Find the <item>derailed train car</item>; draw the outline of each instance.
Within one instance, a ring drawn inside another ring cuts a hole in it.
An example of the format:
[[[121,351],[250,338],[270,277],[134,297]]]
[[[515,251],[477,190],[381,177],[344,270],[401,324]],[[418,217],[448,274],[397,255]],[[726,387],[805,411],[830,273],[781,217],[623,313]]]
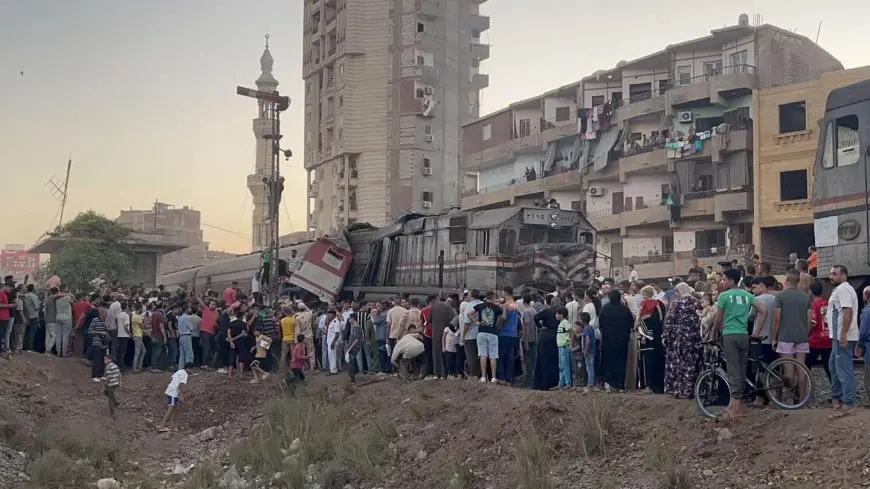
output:
[[[380,229],[360,229],[347,232],[353,255],[352,265],[344,287],[346,295],[371,298],[402,294],[422,295],[444,290],[458,291],[474,288],[482,290],[500,289],[505,286],[534,287],[543,290],[553,290],[557,282],[587,283],[591,281],[595,262],[594,241],[596,232],[580,211],[528,207],[509,207],[491,210],[451,213],[433,216],[409,215],[398,222]]]

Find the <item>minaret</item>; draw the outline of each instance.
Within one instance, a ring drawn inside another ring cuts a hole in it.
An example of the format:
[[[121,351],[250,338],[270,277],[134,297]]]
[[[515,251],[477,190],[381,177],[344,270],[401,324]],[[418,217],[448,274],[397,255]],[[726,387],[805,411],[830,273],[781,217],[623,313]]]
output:
[[[272,141],[268,138],[276,133],[271,116],[267,110],[267,105],[262,101],[258,101],[258,117],[253,120],[253,129],[256,139],[255,173],[248,176],[247,185],[251,193],[254,206],[252,220],[252,251],[262,250],[269,243],[269,225],[266,219],[268,215],[268,204],[265,184],[263,178],[270,177],[272,172],[271,166],[273,161],[272,148]],[[266,43],[264,51],[260,59],[261,74],[255,82],[258,90],[268,92],[275,92],[279,83],[272,75],[273,59],[269,49],[269,35],[265,34]]]

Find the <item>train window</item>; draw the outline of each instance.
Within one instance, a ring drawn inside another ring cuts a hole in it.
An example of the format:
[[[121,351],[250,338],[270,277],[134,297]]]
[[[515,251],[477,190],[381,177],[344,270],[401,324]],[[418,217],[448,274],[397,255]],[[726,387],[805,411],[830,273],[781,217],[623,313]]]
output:
[[[560,229],[550,229],[548,235],[548,242],[553,243],[567,243],[574,242],[575,228],[562,228]]]
[[[475,252],[477,256],[485,255],[489,255],[489,230],[478,230],[476,234]]]
[[[846,115],[826,124],[826,130],[822,166],[826,168],[849,166],[857,163],[860,156],[860,145],[859,120],[856,115]]]
[[[337,270],[341,268],[342,263],[343,259],[342,256],[331,248],[329,248],[324,255],[323,259],[323,263]]]
[[[450,217],[449,223],[448,238],[450,243],[466,243],[467,239],[467,216]]]
[[[516,250],[516,231],[513,229],[501,229],[499,232],[499,242],[498,253],[506,255],[513,255]]]

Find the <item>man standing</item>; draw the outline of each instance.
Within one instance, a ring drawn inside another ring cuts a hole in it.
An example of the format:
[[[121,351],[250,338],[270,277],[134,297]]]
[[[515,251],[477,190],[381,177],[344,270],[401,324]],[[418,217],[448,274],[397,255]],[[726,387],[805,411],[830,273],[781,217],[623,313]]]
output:
[[[827,313],[827,319],[830,326],[830,334],[833,341],[832,350],[829,362],[829,368],[831,373],[833,414],[831,418],[839,418],[850,414],[856,398],[856,390],[853,361],[855,346],[859,337],[857,322],[858,301],[856,292],[848,282],[848,272],[846,267],[842,265],[835,265],[830,271],[830,280],[835,287],[830,297]]]
[[[522,343],[524,363],[523,368],[524,382],[524,386],[528,388],[532,387],[533,374],[537,349],[537,328],[534,322],[536,312],[532,305],[532,295],[527,293],[523,295],[521,307],[520,308],[520,317],[522,332]]]
[[[316,356],[312,354],[315,352],[313,324],[312,323],[313,320],[311,311],[302,303],[297,306],[297,313],[293,316],[296,320],[296,335],[304,335],[304,340],[309,357],[309,364],[312,371],[316,371]]]
[[[62,357],[67,355],[70,349],[73,315],[73,296],[67,292],[66,286],[62,285],[58,293],[54,293],[56,318],[55,327],[55,339],[57,356]]]
[[[464,340],[463,344],[465,349],[466,360],[469,377],[470,380],[481,378],[480,365],[478,350],[478,334],[479,330],[478,323],[474,316],[475,307],[483,302],[479,298],[480,293],[477,289],[473,289],[470,294],[470,298],[465,308],[460,311],[461,316],[464,321],[462,332],[462,336]]]
[[[108,344],[104,342],[103,346],[109,348],[110,354],[117,362],[118,344],[117,338],[118,330],[118,318],[121,312],[121,304],[117,297],[114,298],[109,295],[104,295],[103,300],[104,304],[109,304],[105,321],[105,325],[108,333]]]
[[[629,265],[629,272],[630,270],[629,276],[629,280],[632,284],[638,280],[639,278],[638,272],[635,270],[634,265]]]
[[[731,391],[731,400],[727,410],[726,417],[737,418],[742,415],[742,404],[744,392],[744,378],[747,366],[750,342],[748,332],[748,320],[750,311],[754,306],[758,315],[757,322],[764,323],[767,313],[765,307],[750,293],[737,287],[740,280],[740,272],[734,269],[730,269],[723,271],[722,286],[726,290],[719,295],[714,330],[721,333],[724,352],[727,365],[728,379]]]
[[[326,317],[327,325],[326,343],[328,351],[329,375],[334,375],[338,373],[340,361],[339,356],[338,344],[341,334],[341,322],[338,309],[328,312]]]
[[[477,346],[481,372],[480,383],[487,383],[487,366],[490,366],[490,383],[497,383],[497,365],[499,357],[499,348],[498,327],[504,322],[503,309],[495,303],[495,293],[491,291],[486,294],[486,301],[475,306],[469,317],[478,323]]]
[[[181,368],[189,364],[193,364],[195,360],[192,343],[192,337],[194,326],[192,319],[192,312],[188,307],[178,319],[177,325],[178,331],[178,335],[179,355],[177,364]]]
[[[56,310],[56,299],[59,289],[55,287],[50,290],[50,295],[45,298],[44,303],[45,337],[44,349],[46,354],[50,354],[55,345],[55,328],[57,311]],[[30,322],[27,323],[25,350],[31,351],[35,351],[35,340],[36,328],[32,328]]]
[[[505,286],[504,289],[504,318],[503,325],[498,332],[498,337],[499,349],[498,347],[499,360],[497,364],[497,380],[505,385],[512,385],[515,379],[515,372],[516,360],[518,356],[520,326],[520,311],[513,295],[513,288]]]
[[[389,333],[388,340],[391,352],[397,342],[403,335],[406,329],[404,322],[408,310],[404,307],[402,307],[400,298],[396,298],[393,307],[388,310],[386,319],[386,323]]]
[[[442,349],[444,332],[452,320],[454,315],[454,311],[452,307],[446,303],[447,295],[442,292],[439,296],[438,300],[432,305],[431,315],[432,333],[433,353],[434,375],[439,379],[446,379],[447,377]]]
[[[34,284],[27,284],[26,288],[27,292],[24,299],[24,309],[26,324],[26,336],[29,338],[36,332],[39,326],[39,316],[40,302],[35,290]],[[24,349],[31,350],[33,345],[27,343]]]

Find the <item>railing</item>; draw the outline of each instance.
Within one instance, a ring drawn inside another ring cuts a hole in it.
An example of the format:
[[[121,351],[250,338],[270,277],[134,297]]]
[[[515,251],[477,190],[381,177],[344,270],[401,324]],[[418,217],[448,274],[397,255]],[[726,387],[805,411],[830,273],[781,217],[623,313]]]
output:
[[[555,171],[543,172],[542,176],[536,173],[535,178],[530,178],[526,175],[516,177],[501,183],[480,188],[478,193],[485,193],[503,189],[515,185],[544,179],[572,171],[576,171],[579,167],[575,164],[573,164],[567,168],[560,167]]]
[[[635,265],[665,263],[672,262],[676,260],[683,260],[695,258],[707,258],[724,257],[728,255],[729,248],[724,246],[718,246],[706,248],[697,248],[693,250],[667,253],[651,252],[645,256],[639,256],[623,257],[623,266]]]
[[[651,209],[667,206],[667,204],[663,202],[656,202],[649,204],[645,203],[639,207],[634,207],[631,209],[624,209],[614,212],[613,209],[603,209],[595,211],[586,211],[586,217],[605,217],[613,215],[617,215],[629,212],[632,212],[640,210]]]
[[[628,149],[622,148],[617,148],[611,151],[611,160],[646,153],[665,148],[666,139],[662,138],[658,138],[654,140],[647,140],[646,145],[642,142],[639,144],[632,143]]]
[[[539,134],[549,130],[568,125],[576,125],[577,111],[576,107],[572,107],[567,120],[552,120],[544,118],[539,118],[539,127],[537,132],[532,131],[530,126],[528,134],[521,134],[516,127],[512,127],[510,140],[514,140]],[[519,124],[517,119],[515,126]]]
[[[740,64],[738,65],[727,66],[719,69],[710,71],[706,73],[692,77],[682,81],[678,79],[672,88],[677,88],[683,86],[708,83],[714,78],[722,76],[731,75],[739,73],[754,74],[756,73],[756,66],[745,64]]]

